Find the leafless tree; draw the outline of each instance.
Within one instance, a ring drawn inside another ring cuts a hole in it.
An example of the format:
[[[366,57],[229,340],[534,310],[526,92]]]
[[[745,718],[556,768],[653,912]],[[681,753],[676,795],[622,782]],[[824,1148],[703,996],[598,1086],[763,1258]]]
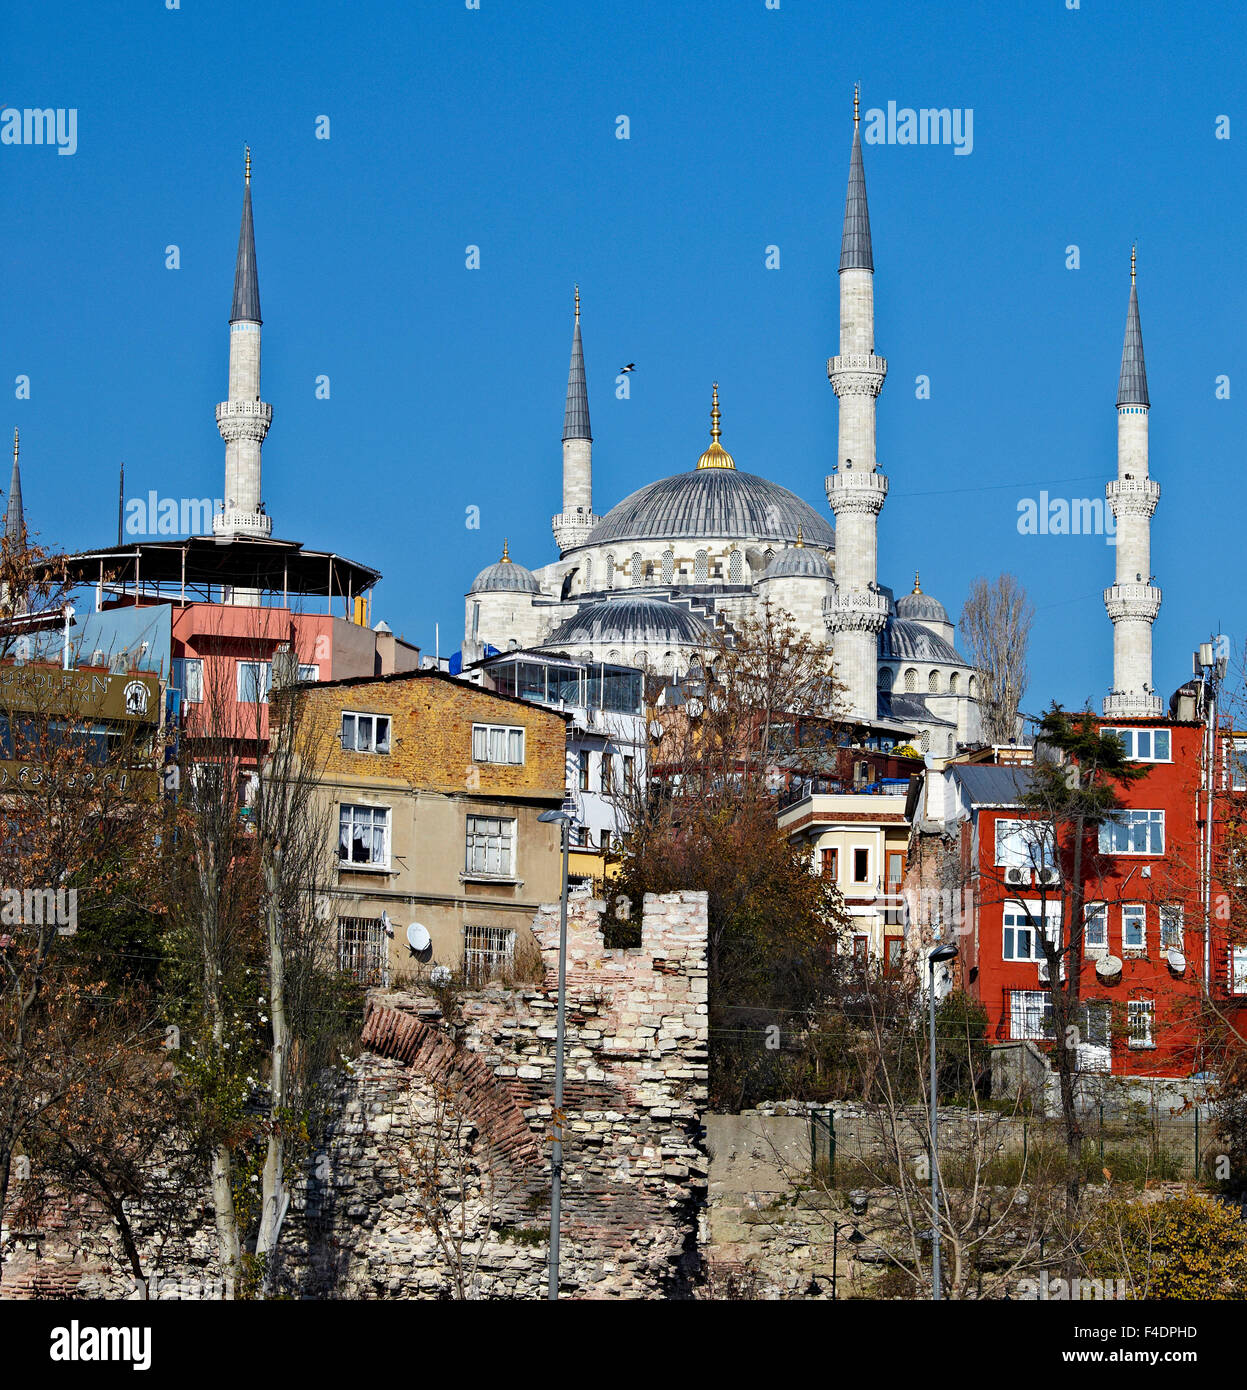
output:
[[[982,576],[974,580],[960,618],[960,627],[972,665],[978,669],[980,684],[979,703],[983,713],[983,736],[988,743],[1007,744],[1018,736],[1018,709],[1029,680],[1027,661],[1030,633],[1035,611],[1018,579],[1007,572],[990,582]]]

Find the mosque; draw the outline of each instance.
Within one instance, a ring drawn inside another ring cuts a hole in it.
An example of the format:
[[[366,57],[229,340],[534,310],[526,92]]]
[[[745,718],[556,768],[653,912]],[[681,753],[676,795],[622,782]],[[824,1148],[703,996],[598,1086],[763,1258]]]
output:
[[[717,385],[712,391],[710,443],[691,468],[643,486],[601,516],[593,510],[592,441],[577,290],[563,434],[563,508],[552,519],[559,560],[531,570],[511,557],[505,542],[501,559],[478,574],[467,595],[462,659],[466,665],[496,650],[534,649],[584,661],[629,663],[680,676],[716,631],[731,638],[734,622],[783,609],[811,639],[831,644],[849,715],[856,722],[910,731],[924,752],[945,757],[981,737],[976,673],[955,647],[954,624],[940,601],[922,592],[919,579],[900,597],[878,581],[876,527],[889,485],[875,455],[875,403],[886,377],[887,360],[875,354],[872,249],[856,95],[854,128],[839,269],[840,352],[828,361],[828,378],[839,400],[838,451],[825,490],[835,524],[794,492],[740,468],[723,444]]]

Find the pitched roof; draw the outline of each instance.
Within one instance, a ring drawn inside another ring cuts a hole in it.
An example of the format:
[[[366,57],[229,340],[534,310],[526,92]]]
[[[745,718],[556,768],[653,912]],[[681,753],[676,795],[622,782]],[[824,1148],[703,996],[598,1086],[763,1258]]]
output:
[[[964,791],[971,805],[990,806],[1015,806],[1020,804],[1023,797],[1032,787],[1032,771],[1029,767],[974,764],[965,765],[953,764],[948,770]]]

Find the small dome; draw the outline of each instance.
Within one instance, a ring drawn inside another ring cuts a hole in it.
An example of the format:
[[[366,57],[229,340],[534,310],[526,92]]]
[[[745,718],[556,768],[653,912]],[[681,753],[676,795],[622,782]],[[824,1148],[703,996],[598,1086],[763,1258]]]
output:
[[[532,572],[523,566],[512,561],[509,556],[508,542],[504,540],[503,554],[500,561],[482,570],[473,582],[469,592],[505,591],[541,594],[540,585]]]
[[[914,588],[912,592],[899,598],[895,604],[896,616],[903,620],[917,622],[934,622],[951,624],[947,611],[937,599],[921,591],[919,576],[916,571]]]
[[[968,664],[950,643],[917,622],[889,616],[879,636],[879,659],[884,660],[933,662],[964,667]]]
[[[763,580],[785,577],[803,577],[831,580],[832,570],[829,561],[819,551],[805,547],[801,527],[798,523],[798,535],[796,543],[775,556],[767,566],[762,576]]]
[[[683,645],[702,644],[708,636],[708,629],[702,620],[686,608],[662,600],[629,598],[620,600],[606,600],[586,605],[554,629],[542,644],[544,648],[562,647],[592,642],[613,642],[648,645],[666,644]]]

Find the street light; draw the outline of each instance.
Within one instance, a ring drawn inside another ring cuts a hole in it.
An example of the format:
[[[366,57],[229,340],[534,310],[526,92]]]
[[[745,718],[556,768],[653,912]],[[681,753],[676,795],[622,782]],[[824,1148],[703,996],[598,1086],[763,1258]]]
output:
[[[552,1180],[550,1226],[550,1249],[548,1273],[548,1300],[558,1300],[559,1274],[563,1109],[565,1019],[565,989],[568,889],[568,868],[570,829],[575,817],[565,810],[549,810],[539,814],[538,821],[546,823],[559,823],[561,827],[562,873],[560,909],[554,1105],[553,1110],[554,1135],[552,1157]]]
[[[941,1300],[939,1209],[937,1076],[935,1033],[935,968],[937,964],[951,961],[959,954],[958,947],[950,942],[934,947],[928,954],[929,976],[930,1112],[932,1253],[933,1301]]]

